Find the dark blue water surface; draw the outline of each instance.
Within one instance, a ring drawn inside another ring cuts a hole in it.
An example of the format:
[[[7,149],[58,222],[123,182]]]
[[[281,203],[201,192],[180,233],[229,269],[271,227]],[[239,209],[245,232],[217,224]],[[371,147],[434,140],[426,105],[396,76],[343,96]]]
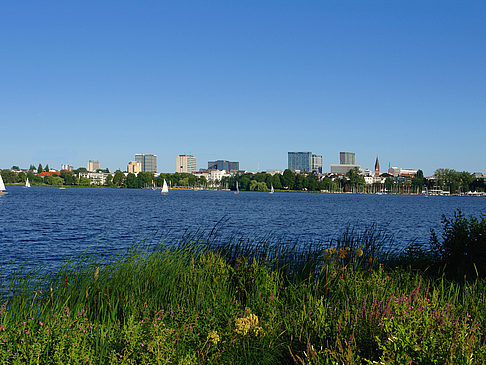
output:
[[[146,239],[155,244],[163,239],[179,239],[185,234],[198,231],[206,234],[217,225],[217,239],[236,237],[254,240],[269,237],[275,242],[307,244],[314,242],[324,242],[339,236],[347,226],[364,227],[374,223],[381,229],[394,236],[390,244],[401,248],[413,240],[427,242],[431,228],[440,229],[442,214],[451,216],[457,208],[467,215],[477,215],[486,213],[486,197],[456,197],[389,195],[278,193],[239,192],[238,196],[228,191],[181,191],[171,190],[168,195],[162,195],[159,190],[67,188],[63,191],[57,188],[37,187],[26,189],[19,187],[8,187],[9,194],[0,197],[0,262],[22,262],[28,259],[31,264],[41,263],[52,266],[88,249],[100,255],[105,255],[127,247],[135,241]]]

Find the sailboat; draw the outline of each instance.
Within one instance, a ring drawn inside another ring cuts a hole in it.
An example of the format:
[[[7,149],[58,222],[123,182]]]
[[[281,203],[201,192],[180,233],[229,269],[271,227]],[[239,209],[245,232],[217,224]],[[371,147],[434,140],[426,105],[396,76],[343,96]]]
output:
[[[239,194],[239,188],[238,181],[236,181],[236,192],[235,190],[234,194]]]
[[[168,187],[165,179],[164,178],[163,188],[162,186],[161,194],[167,194],[169,190],[168,191]]]
[[[0,195],[5,195],[9,193],[4,190],[6,190],[1,174],[0,175]]]
[[[27,177],[26,182],[24,188],[31,188],[31,186],[28,178]]]
[[[274,192],[273,184],[271,184],[271,187],[270,194],[273,194]]]

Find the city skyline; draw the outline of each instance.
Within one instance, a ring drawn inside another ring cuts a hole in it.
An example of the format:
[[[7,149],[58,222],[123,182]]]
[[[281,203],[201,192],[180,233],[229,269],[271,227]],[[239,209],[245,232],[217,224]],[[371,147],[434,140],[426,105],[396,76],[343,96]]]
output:
[[[201,166],[222,157],[239,162],[244,170],[284,170],[287,166],[287,151],[314,151],[323,156],[324,170],[339,162],[339,151],[354,151],[359,165],[371,169],[377,154],[382,164],[421,169],[430,176],[438,167],[486,173],[486,162],[481,151],[486,133],[486,69],[485,24],[486,3],[479,1],[460,3],[446,0],[438,4],[410,1],[405,3],[373,1],[283,3],[271,1],[240,3],[159,2],[89,1],[75,4],[54,1],[47,3],[7,3],[2,5],[3,18],[0,27],[4,52],[1,57],[0,120],[3,138],[0,144],[0,167],[5,168],[41,163],[59,167],[62,163],[80,167],[92,158],[101,160],[102,167],[125,170],[135,153],[145,150],[158,156],[157,171],[174,171],[174,157],[183,153],[196,156]]]

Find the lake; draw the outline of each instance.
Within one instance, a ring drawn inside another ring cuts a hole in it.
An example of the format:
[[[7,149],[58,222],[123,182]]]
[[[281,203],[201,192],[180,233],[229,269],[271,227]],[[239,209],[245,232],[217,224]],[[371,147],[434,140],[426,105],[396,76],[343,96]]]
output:
[[[161,190],[73,188],[36,187],[29,189],[18,187],[8,187],[9,194],[0,197],[0,262],[22,262],[28,259],[31,265],[40,263],[55,267],[63,260],[78,254],[88,249],[100,255],[108,255],[143,239],[152,244],[198,232],[207,236],[215,226],[214,238],[220,240],[239,238],[254,240],[266,239],[273,242],[307,244],[326,241],[339,236],[348,225],[359,229],[374,224],[395,238],[389,244],[400,248],[415,240],[427,243],[431,228],[440,230],[442,214],[451,216],[457,208],[467,215],[486,214],[486,197],[451,197],[429,196],[295,193],[275,193],[241,192],[237,195],[228,191],[195,191],[171,190],[168,195],[159,194]]]

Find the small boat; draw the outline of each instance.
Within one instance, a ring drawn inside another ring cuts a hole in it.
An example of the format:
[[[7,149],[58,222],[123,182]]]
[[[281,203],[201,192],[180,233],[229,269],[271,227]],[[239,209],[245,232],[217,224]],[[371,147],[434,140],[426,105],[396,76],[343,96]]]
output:
[[[62,184],[60,188],[58,189],[63,190],[65,189],[65,188]]]
[[[162,186],[161,194],[168,194],[169,191],[168,188],[167,184],[165,179],[164,178],[163,188]]]
[[[238,181],[236,181],[236,192],[235,190],[234,194],[239,194],[239,188]]]
[[[31,188],[31,186],[28,178],[27,177],[26,182],[24,188]]]
[[[273,184],[271,184],[271,187],[270,194],[273,194],[274,192]]]
[[[3,181],[1,174],[0,175],[0,195],[4,195],[8,194],[8,191],[7,193],[6,188]]]

